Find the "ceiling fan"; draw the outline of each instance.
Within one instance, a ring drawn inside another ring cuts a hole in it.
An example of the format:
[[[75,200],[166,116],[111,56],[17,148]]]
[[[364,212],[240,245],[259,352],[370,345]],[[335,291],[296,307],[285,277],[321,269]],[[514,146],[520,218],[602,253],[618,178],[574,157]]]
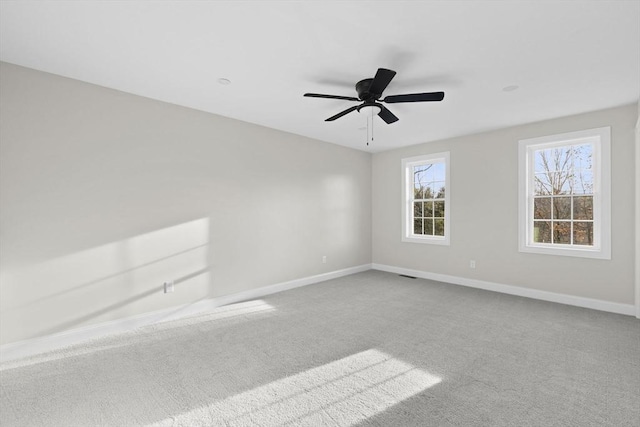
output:
[[[444,92],[418,93],[386,96],[385,98],[381,99],[382,94],[396,74],[393,70],[379,68],[374,78],[370,78],[359,81],[355,87],[358,97],[339,96],[313,93],[304,93],[305,97],[336,99],[352,101],[362,101],[360,105],[353,106],[333,116],[326,119],[325,121],[333,121],[353,111],[373,110],[372,113],[377,115],[388,124],[394,123],[399,120],[391,111],[381,104],[381,102],[388,103],[419,102],[442,101],[444,97]]]

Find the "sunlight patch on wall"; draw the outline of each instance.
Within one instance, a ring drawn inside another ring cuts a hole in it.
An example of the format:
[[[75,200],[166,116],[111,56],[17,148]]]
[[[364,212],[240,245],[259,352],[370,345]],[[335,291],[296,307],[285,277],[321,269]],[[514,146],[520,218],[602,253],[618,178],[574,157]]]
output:
[[[441,378],[377,350],[371,349],[273,382],[170,418],[151,425],[164,425],[169,422],[188,425],[220,425],[237,426],[250,425],[273,426],[296,425],[330,425],[353,426],[441,382]]]
[[[72,254],[12,271],[2,272],[3,296],[0,309],[3,326],[3,338],[8,342],[57,332],[101,320],[110,320],[187,302],[208,296],[209,286],[209,218],[201,218]],[[165,281],[175,281],[176,292],[163,300],[162,287]],[[18,324],[23,330],[18,332],[15,328]],[[13,324],[11,332],[6,329]]]
[[[208,241],[209,218],[203,218],[130,238],[125,240],[114,242],[90,249],[47,261],[38,265],[22,268],[14,272],[9,272],[4,276],[7,281],[16,280],[34,282],[51,289],[55,283],[63,283],[66,288],[107,279],[115,275],[124,273],[130,270],[150,265],[161,260],[167,260],[206,245]]]

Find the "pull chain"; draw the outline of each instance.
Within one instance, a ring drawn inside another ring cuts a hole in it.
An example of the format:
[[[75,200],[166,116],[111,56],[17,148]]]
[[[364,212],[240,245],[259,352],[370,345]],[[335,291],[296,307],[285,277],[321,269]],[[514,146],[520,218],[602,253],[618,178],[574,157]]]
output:
[[[366,145],[369,146],[369,142],[373,142],[374,138],[374,113],[372,108],[371,111],[371,115],[367,117],[367,141]]]
[[[367,115],[366,121],[367,119],[367,132],[366,141],[366,145],[369,146],[370,132],[370,119]]]
[[[374,136],[374,110],[372,107],[371,112],[371,141],[373,144]]]

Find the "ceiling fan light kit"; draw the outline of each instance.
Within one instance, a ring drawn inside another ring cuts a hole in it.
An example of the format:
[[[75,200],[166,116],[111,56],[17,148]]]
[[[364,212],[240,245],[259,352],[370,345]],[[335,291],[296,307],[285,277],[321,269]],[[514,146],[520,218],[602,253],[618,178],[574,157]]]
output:
[[[377,115],[382,111],[382,106],[378,104],[361,104],[357,109],[358,112],[361,113]]]
[[[364,112],[368,113],[372,112],[377,114],[380,118],[388,124],[394,123],[399,120],[394,114],[381,103],[433,102],[442,101],[444,98],[444,92],[438,92],[405,94],[388,96],[380,100],[382,94],[396,74],[393,70],[379,68],[374,78],[370,78],[359,81],[355,87],[358,97],[352,97],[311,93],[305,93],[304,97],[311,97],[352,101],[362,101],[362,104],[348,108],[333,116],[326,119],[325,121],[333,121],[353,111]]]

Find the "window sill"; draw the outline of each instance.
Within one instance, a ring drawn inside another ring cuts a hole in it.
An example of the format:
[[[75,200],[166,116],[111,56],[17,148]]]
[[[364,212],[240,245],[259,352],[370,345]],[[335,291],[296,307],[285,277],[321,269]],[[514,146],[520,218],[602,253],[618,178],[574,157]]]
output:
[[[610,251],[606,251],[598,248],[582,248],[566,246],[530,245],[526,245],[524,246],[520,246],[519,251],[527,253],[533,253],[550,255],[554,255],[584,258],[589,258],[610,260],[611,256]]]
[[[449,238],[442,236],[432,236],[426,237],[411,235],[413,236],[402,236],[402,242],[417,243],[423,244],[446,245],[450,245]]]

